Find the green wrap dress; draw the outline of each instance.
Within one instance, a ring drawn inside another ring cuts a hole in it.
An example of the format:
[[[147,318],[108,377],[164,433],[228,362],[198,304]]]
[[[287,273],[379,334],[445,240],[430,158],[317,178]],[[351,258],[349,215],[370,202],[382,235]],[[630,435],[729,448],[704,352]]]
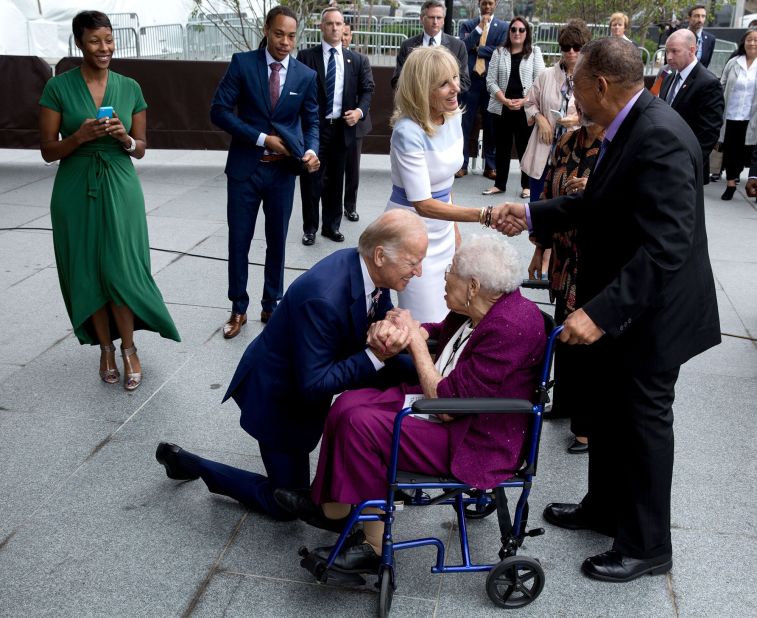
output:
[[[81,343],[98,344],[90,316],[109,301],[129,307],[135,315],[135,330],[144,329],[160,333],[164,337],[180,342],[180,337],[151,274],[148,234],[143,192],[130,156],[114,138],[106,136],[84,144],[60,162],[51,199],[51,212],[55,255],[62,295],[76,335]],[[97,108],[78,67],[48,80],[39,104],[61,114],[60,132],[63,138],[75,133],[85,119],[96,117]],[[113,107],[128,133],[131,129],[132,115],[148,108],[140,89],[134,80],[110,71],[102,105]],[[116,336],[115,324],[111,324],[111,332]]]

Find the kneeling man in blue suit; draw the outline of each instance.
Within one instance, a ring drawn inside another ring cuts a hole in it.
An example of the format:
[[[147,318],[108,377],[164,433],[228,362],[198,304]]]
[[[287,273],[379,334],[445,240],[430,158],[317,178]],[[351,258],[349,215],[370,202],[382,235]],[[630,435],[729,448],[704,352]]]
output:
[[[291,284],[267,326],[247,347],[223,400],[233,398],[241,408],[241,427],[257,440],[267,476],[235,468],[199,457],[173,444],[159,443],[156,455],[170,479],[183,480],[202,478],[211,492],[232,497],[252,509],[262,511],[280,519],[292,519],[275,502],[273,493],[276,488],[301,489],[310,486],[309,454],[318,444],[333,396],[345,390],[363,387],[390,371],[399,369],[404,363],[394,356],[405,347],[408,333],[398,329],[380,346],[367,346],[367,330],[371,323],[382,319],[392,306],[388,289],[403,290],[412,277],[422,275],[421,263],[426,254],[428,242],[425,225],[415,213],[396,208],[386,213],[367,227],[360,237],[358,248],[340,250],[320,261]]]

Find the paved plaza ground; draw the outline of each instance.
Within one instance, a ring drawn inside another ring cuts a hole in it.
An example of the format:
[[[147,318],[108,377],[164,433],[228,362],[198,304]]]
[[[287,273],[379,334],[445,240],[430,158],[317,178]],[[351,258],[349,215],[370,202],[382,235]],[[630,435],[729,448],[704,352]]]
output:
[[[226,298],[225,152],[151,151],[137,165],[146,197],[153,273],[184,340],[179,345],[148,332],[136,334],[145,381],[134,394],[101,382],[97,376],[98,349],[80,346],[72,333],[59,289],[50,231],[5,228],[50,228],[49,201],[56,166],[46,166],[36,151],[0,150],[0,387],[0,616],[26,617],[47,616],[371,616],[378,601],[371,581],[361,590],[320,586],[299,566],[298,547],[331,544],[334,536],[299,523],[278,523],[209,492],[201,481],[179,483],[168,479],[153,455],[161,439],[233,465],[263,471],[256,442],[239,428],[236,404],[220,402],[242,352],[262,327],[253,318],[234,341],[223,340],[220,330],[231,306]],[[570,438],[567,421],[549,421],[543,435],[540,464],[531,499],[531,526],[545,526],[546,535],[528,540],[521,553],[539,558],[546,574],[545,589],[537,601],[512,616],[757,617],[757,472],[755,415],[757,391],[757,209],[743,194],[744,177],[733,202],[719,201],[724,181],[705,187],[707,223],[724,343],[683,366],[676,394],[676,462],[673,492],[674,569],[665,577],[646,577],[625,585],[601,583],[583,577],[578,568],[585,557],[609,549],[608,539],[593,533],[565,531],[542,522],[541,511],[548,501],[578,501],[586,488],[586,457],[566,454]],[[504,616],[485,595],[485,574],[432,575],[433,550],[426,548],[400,553],[393,616]],[[360,230],[383,210],[390,186],[387,156],[364,156],[359,207],[360,223],[342,223],[347,242],[341,246],[319,236],[314,247],[302,247],[299,196],[295,201],[287,250],[287,282],[335,249],[356,244]],[[448,506],[399,512],[396,539],[433,535],[452,540],[448,560],[458,560],[453,512]],[[475,559],[495,562],[499,539],[495,516],[469,525]],[[491,203],[480,191],[490,185],[478,172],[454,183],[455,202],[473,206]],[[262,266],[251,266],[250,296],[258,299],[262,288]],[[265,248],[261,223],[249,258],[262,264]],[[517,239],[525,269],[530,251],[526,238]],[[515,167],[510,176],[511,199],[517,184]],[[544,303],[547,294],[538,291],[530,296]],[[481,228],[463,224],[464,236]],[[217,261],[171,251],[215,257]]]

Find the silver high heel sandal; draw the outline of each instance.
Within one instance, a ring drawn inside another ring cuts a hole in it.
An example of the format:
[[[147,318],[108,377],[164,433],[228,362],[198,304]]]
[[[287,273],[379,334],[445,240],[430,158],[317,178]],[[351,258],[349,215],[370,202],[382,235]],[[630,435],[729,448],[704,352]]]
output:
[[[100,363],[102,368],[103,360],[105,361],[105,369],[100,368],[99,373],[101,380],[109,384],[114,384],[118,382],[120,377],[120,374],[115,362],[115,346],[112,344],[108,346],[100,345],[101,353]],[[113,354],[111,362],[110,354]]]
[[[134,345],[132,347],[125,349],[121,348],[125,374],[124,387],[127,391],[133,391],[141,385],[142,376],[141,372],[136,372],[132,370],[133,368],[131,357],[136,355],[137,349]]]

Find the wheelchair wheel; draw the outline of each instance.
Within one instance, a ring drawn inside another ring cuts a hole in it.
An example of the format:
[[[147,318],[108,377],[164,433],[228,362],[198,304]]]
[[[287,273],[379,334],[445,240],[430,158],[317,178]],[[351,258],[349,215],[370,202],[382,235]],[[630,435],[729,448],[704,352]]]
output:
[[[477,520],[478,519],[483,519],[487,517],[491,514],[496,511],[496,504],[493,492],[485,492],[485,494],[488,498],[488,501],[483,504],[467,504],[464,508],[464,514],[467,519]]]
[[[491,570],[487,578],[486,585],[487,594],[494,603],[500,607],[510,609],[524,607],[536,599],[542,591],[545,579],[543,570],[538,561],[530,557],[510,556],[502,561]]]
[[[378,583],[379,591],[379,607],[378,614],[379,618],[387,618],[390,612],[392,603],[394,588],[392,580],[393,579],[392,574],[390,569],[387,568],[380,570]]]

